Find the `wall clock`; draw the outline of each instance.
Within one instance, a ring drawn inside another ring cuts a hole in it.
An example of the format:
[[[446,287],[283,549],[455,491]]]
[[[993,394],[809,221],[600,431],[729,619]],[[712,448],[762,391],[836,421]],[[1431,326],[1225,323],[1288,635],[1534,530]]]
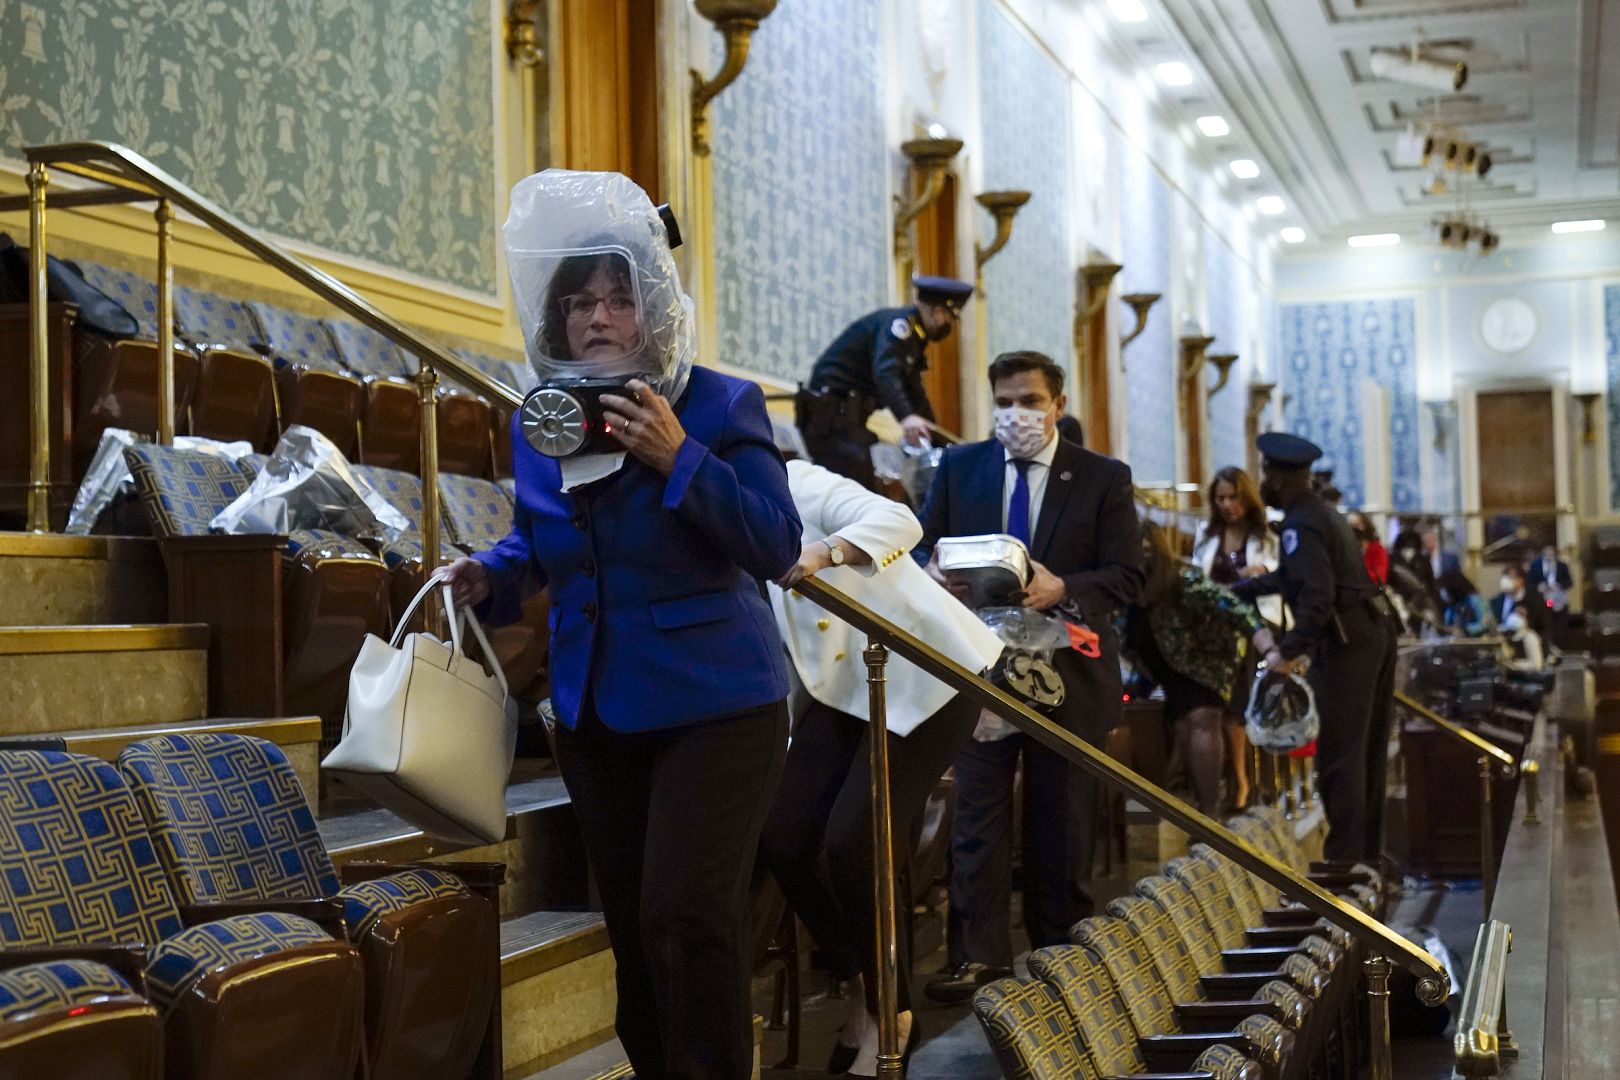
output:
[[[1501,297],[1489,303],[1480,316],[1479,331],[1482,339],[1489,348],[1502,354],[1515,354],[1527,348],[1535,338],[1540,325],[1535,308],[1525,300],[1515,297]]]

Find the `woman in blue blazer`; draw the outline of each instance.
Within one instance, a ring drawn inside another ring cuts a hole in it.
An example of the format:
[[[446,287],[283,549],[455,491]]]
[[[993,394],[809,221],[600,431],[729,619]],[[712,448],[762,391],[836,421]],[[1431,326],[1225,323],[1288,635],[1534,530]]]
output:
[[[551,669],[558,762],[575,807],[599,889],[617,966],[618,1034],[638,1077],[746,1078],[752,1065],[748,894],[754,851],[782,769],[787,739],[787,672],[775,621],[759,582],[783,577],[799,556],[801,528],[758,386],[693,366],[691,302],[681,292],[664,227],[645,193],[621,175],[550,171],[527,178],[515,187],[505,237],[519,312],[541,380],[636,377],[603,400],[616,450],[563,458],[543,456],[525,437],[522,411],[513,421],[516,514],[512,532],[492,550],[454,563],[450,575],[459,602],[482,603],[492,623],[516,618],[524,576],[534,570],[552,592]]]

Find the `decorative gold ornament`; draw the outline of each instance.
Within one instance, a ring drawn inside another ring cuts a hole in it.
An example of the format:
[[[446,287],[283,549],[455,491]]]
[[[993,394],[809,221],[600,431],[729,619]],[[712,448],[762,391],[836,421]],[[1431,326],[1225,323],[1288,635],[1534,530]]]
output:
[[[1131,307],[1135,314],[1136,321],[1132,330],[1121,339],[1121,351],[1145,331],[1150,309],[1161,298],[1161,294],[1125,294],[1120,299]]]
[[[1018,190],[982,192],[976,199],[980,206],[992,213],[996,227],[995,235],[990,245],[983,247],[975,243],[975,267],[981,270],[986,263],[1005,247],[1011,236],[1014,218],[1018,210],[1031,199],[1031,192]]]
[[[740,75],[746,64],[753,32],[758,29],[760,22],[774,11],[777,0],[694,0],[694,5],[699,15],[714,25],[724,37],[726,51],[722,68],[708,80],[696,68],[691,71],[693,83],[691,104],[694,154],[705,157],[710,154],[707,108],[710,102]]]

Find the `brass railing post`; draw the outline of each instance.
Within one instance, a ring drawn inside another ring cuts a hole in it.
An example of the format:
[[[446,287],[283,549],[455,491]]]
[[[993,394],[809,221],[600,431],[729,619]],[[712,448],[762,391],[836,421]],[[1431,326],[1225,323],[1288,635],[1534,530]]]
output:
[[[879,1030],[878,1077],[904,1077],[904,1066],[898,1031],[897,968],[897,937],[886,717],[886,671],[888,648],[871,639],[864,653],[869,693],[869,761],[873,847],[874,901],[876,912],[877,1021]]]
[[[158,334],[157,441],[162,445],[172,445],[175,431],[174,360],[174,291],[171,255],[173,208],[169,199],[160,199],[154,211],[157,247],[157,330]]]
[[[29,530],[38,533],[50,532],[50,426],[51,406],[48,323],[46,197],[49,179],[45,165],[37,162],[30,166],[27,176],[30,222],[30,266],[29,289],[30,319],[30,360],[32,431],[28,517]]]
[[[1482,891],[1485,919],[1490,918],[1494,889],[1494,834],[1492,798],[1493,771],[1490,759],[1483,755],[1477,760],[1480,782],[1480,831]]]
[[[1533,759],[1525,763],[1521,771],[1524,781],[1526,800],[1526,811],[1523,820],[1526,825],[1540,825],[1539,810],[1540,795],[1539,790],[1539,763]]]
[[[1368,1028],[1370,1040],[1368,1074],[1369,1080],[1392,1080],[1392,1064],[1388,1005],[1391,965],[1388,959],[1380,955],[1371,955],[1362,963],[1367,985],[1366,991],[1369,1023]]]
[[[1274,761],[1282,766],[1282,801],[1285,820],[1294,821],[1300,816],[1295,784],[1293,759],[1286,754],[1274,755]]]
[[[436,414],[438,375],[431,363],[419,359],[419,369],[416,377],[419,399],[419,467],[422,495],[421,536],[423,547],[423,582],[440,564],[440,521],[438,481],[438,456]],[[427,612],[433,612],[434,596],[426,599],[424,607]],[[425,625],[434,626],[430,613],[425,619]]]

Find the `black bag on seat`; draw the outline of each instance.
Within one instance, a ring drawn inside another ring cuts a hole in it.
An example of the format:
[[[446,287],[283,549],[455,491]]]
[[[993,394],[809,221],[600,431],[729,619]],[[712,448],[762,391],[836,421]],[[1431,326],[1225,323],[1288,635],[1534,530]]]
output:
[[[47,255],[47,296],[50,301],[71,303],[77,306],[79,325],[92,332],[114,339],[135,337],[138,333],[138,322],[122,305],[87,282],[76,265]],[[7,234],[0,233],[0,301],[25,303],[29,295],[28,279],[30,259],[28,249],[15,244]]]

